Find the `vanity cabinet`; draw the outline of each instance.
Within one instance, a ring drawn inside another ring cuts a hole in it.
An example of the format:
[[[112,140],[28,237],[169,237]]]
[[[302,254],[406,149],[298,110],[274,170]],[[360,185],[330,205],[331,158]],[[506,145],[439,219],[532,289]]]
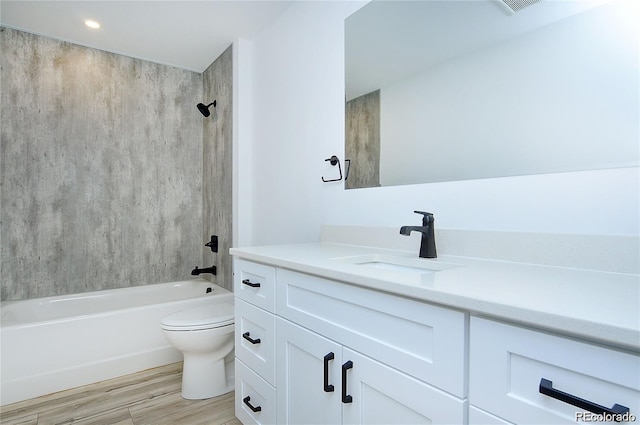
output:
[[[281,424],[398,423],[464,423],[466,419],[465,344],[467,316],[462,312],[297,272],[236,259],[234,263],[234,287],[236,298],[236,415],[245,425],[275,423]]]
[[[478,317],[472,317],[470,323],[470,372],[469,383],[470,423],[489,423],[552,424],[603,421],[586,418],[591,417],[584,405],[598,406],[609,410],[617,404],[622,414],[627,407],[630,415],[640,416],[640,359],[638,355],[553,334]]]
[[[551,424],[602,421],[588,412],[589,408],[623,412],[628,408],[628,420],[637,421],[640,414],[640,357],[637,353],[536,329],[357,285],[236,258],[234,262],[234,287],[236,299],[236,415],[243,424],[365,424],[416,423],[479,424]]]

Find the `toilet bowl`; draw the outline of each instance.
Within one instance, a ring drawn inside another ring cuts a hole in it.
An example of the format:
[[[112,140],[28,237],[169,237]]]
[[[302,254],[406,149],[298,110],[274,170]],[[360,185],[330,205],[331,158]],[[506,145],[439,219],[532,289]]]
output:
[[[234,310],[232,304],[224,303],[176,312],[162,319],[161,326],[163,333],[168,341],[177,349],[184,354],[181,396],[186,399],[204,399],[213,397],[226,393],[232,389],[227,386],[225,370],[225,358],[234,348]]]

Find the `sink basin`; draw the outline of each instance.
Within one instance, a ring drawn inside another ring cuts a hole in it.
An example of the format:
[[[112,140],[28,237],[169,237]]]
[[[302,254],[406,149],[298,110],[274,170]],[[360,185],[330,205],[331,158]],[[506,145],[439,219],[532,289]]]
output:
[[[446,263],[434,260],[414,258],[398,257],[389,255],[377,254],[368,254],[364,255],[335,258],[334,260],[345,262],[365,267],[383,270],[387,270],[415,274],[427,274],[459,267],[457,264]]]

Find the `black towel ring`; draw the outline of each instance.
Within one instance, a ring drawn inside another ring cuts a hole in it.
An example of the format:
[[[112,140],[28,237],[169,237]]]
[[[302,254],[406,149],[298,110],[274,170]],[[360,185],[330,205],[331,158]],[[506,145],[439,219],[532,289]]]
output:
[[[328,180],[323,177],[321,177],[323,182],[331,182],[338,181],[342,180],[343,176],[342,174],[340,162],[337,156],[334,155],[329,158],[325,159],[326,163],[328,161],[333,166],[338,165],[339,171],[339,178],[334,179],[330,179]]]

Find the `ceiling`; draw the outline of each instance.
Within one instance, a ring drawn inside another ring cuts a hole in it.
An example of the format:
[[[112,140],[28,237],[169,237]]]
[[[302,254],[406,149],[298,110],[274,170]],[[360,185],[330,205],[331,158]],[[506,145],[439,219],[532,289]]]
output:
[[[270,23],[276,20],[293,2],[289,1],[247,0],[240,1],[204,0],[199,1],[181,0],[158,1],[154,0],[128,1],[121,0],[101,1],[86,0],[70,1],[58,0],[52,1],[0,0],[0,25],[114,53],[199,72],[204,71],[232,42],[241,37],[249,38],[258,33]],[[100,22],[101,28],[93,31],[83,23],[87,18]]]
[[[0,24],[9,27],[93,48],[198,72],[203,72],[232,42],[241,37],[251,38],[276,19],[296,1],[269,0],[44,0],[0,0]],[[348,99],[380,87],[382,81],[394,81],[399,73],[410,74],[442,61],[550,23],[589,8],[606,0],[545,1],[508,17],[492,0],[449,1],[374,1],[347,19],[347,36],[346,51]],[[93,31],[84,25],[86,18],[100,22],[101,28]],[[414,69],[408,70],[398,66],[410,57]],[[380,56],[386,58],[381,65],[377,60]],[[417,26],[409,25],[416,20]]]

